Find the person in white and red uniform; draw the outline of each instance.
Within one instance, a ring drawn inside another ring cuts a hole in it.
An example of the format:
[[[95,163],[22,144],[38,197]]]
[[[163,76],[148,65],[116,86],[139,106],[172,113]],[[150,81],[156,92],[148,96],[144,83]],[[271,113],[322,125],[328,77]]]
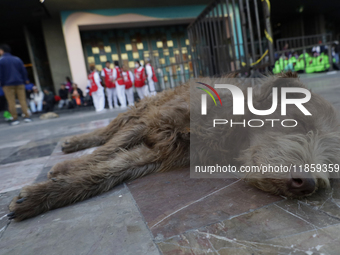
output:
[[[148,87],[145,83],[146,77],[145,68],[142,66],[141,65],[139,60],[136,60],[135,63],[135,71],[134,69],[135,78],[134,76],[135,81],[135,85],[134,83],[137,92],[140,99],[142,99],[147,96],[150,96]]]
[[[101,72],[102,79],[105,81],[106,91],[108,102],[109,107],[110,109],[117,108],[118,106],[118,102],[116,88],[115,82],[113,80],[113,70],[114,69],[110,68],[110,61],[106,61],[106,66]],[[112,100],[114,103],[114,108],[112,102]]]
[[[98,73],[95,68],[95,66],[91,66],[90,69],[91,72],[88,77],[88,84],[90,87],[90,95],[92,95],[93,103],[97,112],[103,111],[105,107],[105,100],[104,89],[101,84],[101,81]]]
[[[114,61],[115,68],[113,70],[113,78],[115,81],[117,95],[121,106],[119,107],[124,108],[126,108],[127,104],[126,102],[125,91],[125,86],[124,81],[122,75],[122,71],[120,67],[119,68],[119,63],[118,61]]]
[[[131,71],[130,72],[126,66],[123,66],[123,71],[122,73],[125,85],[125,91],[127,98],[129,107],[134,105],[134,91],[133,89],[134,77]]]
[[[147,59],[147,63],[145,67],[146,71],[147,79],[149,87],[150,93],[152,95],[156,95],[157,93],[155,89],[155,83],[159,81],[158,80],[153,67],[152,67],[150,63],[150,59]]]

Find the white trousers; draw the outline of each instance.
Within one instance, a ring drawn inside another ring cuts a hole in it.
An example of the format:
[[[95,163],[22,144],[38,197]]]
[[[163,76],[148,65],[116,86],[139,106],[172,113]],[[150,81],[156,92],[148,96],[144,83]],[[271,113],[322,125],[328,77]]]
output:
[[[118,107],[118,101],[116,88],[106,88],[107,97],[109,106],[110,109],[114,108],[113,107],[112,100],[113,98],[114,106],[114,107]]]
[[[147,96],[150,96],[149,92],[148,87],[149,86],[145,85],[142,87],[136,87],[136,90],[140,99],[142,99]]]
[[[155,88],[155,84],[153,80],[151,79],[153,78],[149,79],[148,78],[148,83],[149,87],[150,95],[156,95],[157,93]]]
[[[104,110],[105,106],[105,97],[103,89],[98,89],[97,91],[92,93],[92,95],[94,106],[97,112]]]
[[[127,106],[125,94],[125,85],[119,85],[116,81],[115,85],[116,83],[116,90],[119,101],[121,105],[121,107],[125,107]]]
[[[132,87],[128,89],[125,89],[126,97],[127,95],[128,104],[129,106],[133,106],[134,104],[134,96],[133,87]]]

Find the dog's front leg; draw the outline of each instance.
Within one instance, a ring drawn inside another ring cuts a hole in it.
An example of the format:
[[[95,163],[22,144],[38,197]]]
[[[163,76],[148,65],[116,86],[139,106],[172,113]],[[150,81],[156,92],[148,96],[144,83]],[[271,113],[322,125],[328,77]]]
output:
[[[127,180],[135,179],[160,170],[161,163],[157,161],[157,153],[145,146],[141,145],[135,147],[128,151],[123,151],[117,154],[114,159],[100,162],[86,171],[76,171],[68,175],[61,175],[48,181],[33,185],[24,187],[18,197],[14,198],[9,206],[11,213],[8,214],[9,218],[19,221],[38,215],[47,211],[68,205],[94,196],[110,190],[115,186]]]

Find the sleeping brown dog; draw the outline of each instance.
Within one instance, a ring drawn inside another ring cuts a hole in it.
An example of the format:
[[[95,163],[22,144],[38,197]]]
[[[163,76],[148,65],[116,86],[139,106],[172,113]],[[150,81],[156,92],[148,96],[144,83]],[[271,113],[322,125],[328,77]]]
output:
[[[9,206],[10,212],[7,217],[18,221],[98,195],[111,189],[118,184],[154,173],[190,166],[190,160],[204,159],[206,150],[200,146],[209,140],[209,130],[196,125],[190,125],[191,116],[190,107],[201,104],[200,97],[190,96],[190,84],[185,84],[173,90],[168,90],[151,97],[145,98],[126,112],[121,114],[106,127],[87,134],[76,136],[64,141],[62,149],[65,154],[93,147],[99,147],[91,154],[56,164],[49,172],[48,181],[24,187],[18,196],[14,198]],[[269,126],[262,129],[240,128],[230,128],[220,137],[217,144],[226,145],[233,148],[224,154],[223,159],[227,163],[240,166],[244,165],[279,164],[288,165],[323,164],[327,163],[339,164],[340,142],[339,124],[336,113],[331,104],[312,92],[312,97],[305,107],[312,113],[311,117],[304,116],[298,108],[290,107],[285,118],[298,120],[299,124],[294,128],[288,130],[279,126],[274,128]],[[303,170],[296,173],[279,173],[269,176],[258,173],[249,173],[240,177],[263,191],[290,197],[299,197],[312,194],[319,188],[329,186],[329,178],[333,177],[327,172],[308,172]],[[260,88],[255,89],[253,102],[257,109],[269,109],[272,101],[270,94],[273,87],[280,86],[276,79],[297,77],[290,73],[277,78],[272,78]],[[232,111],[230,93],[220,92],[223,102],[227,102],[223,112],[231,117]],[[298,79],[290,79],[286,86],[305,88]],[[202,141],[195,146],[190,155],[190,136]],[[218,151],[223,149],[216,145],[208,148]],[[275,111],[270,118],[278,118]],[[266,117],[257,115],[257,119]]]

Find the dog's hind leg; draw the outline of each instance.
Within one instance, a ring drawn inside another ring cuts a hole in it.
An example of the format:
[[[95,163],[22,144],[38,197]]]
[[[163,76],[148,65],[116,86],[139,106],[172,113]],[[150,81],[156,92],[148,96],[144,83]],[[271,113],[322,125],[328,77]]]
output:
[[[164,162],[159,161],[158,151],[154,151],[143,145],[141,145],[128,151],[120,152],[114,159],[97,163],[93,168],[86,171],[77,171],[71,175],[61,175],[48,181],[33,185],[24,187],[19,196],[14,198],[9,206],[11,213],[7,216],[14,218],[18,221],[35,216],[44,212],[78,202],[110,190],[115,186],[125,181],[135,179],[161,170],[165,166]]]

